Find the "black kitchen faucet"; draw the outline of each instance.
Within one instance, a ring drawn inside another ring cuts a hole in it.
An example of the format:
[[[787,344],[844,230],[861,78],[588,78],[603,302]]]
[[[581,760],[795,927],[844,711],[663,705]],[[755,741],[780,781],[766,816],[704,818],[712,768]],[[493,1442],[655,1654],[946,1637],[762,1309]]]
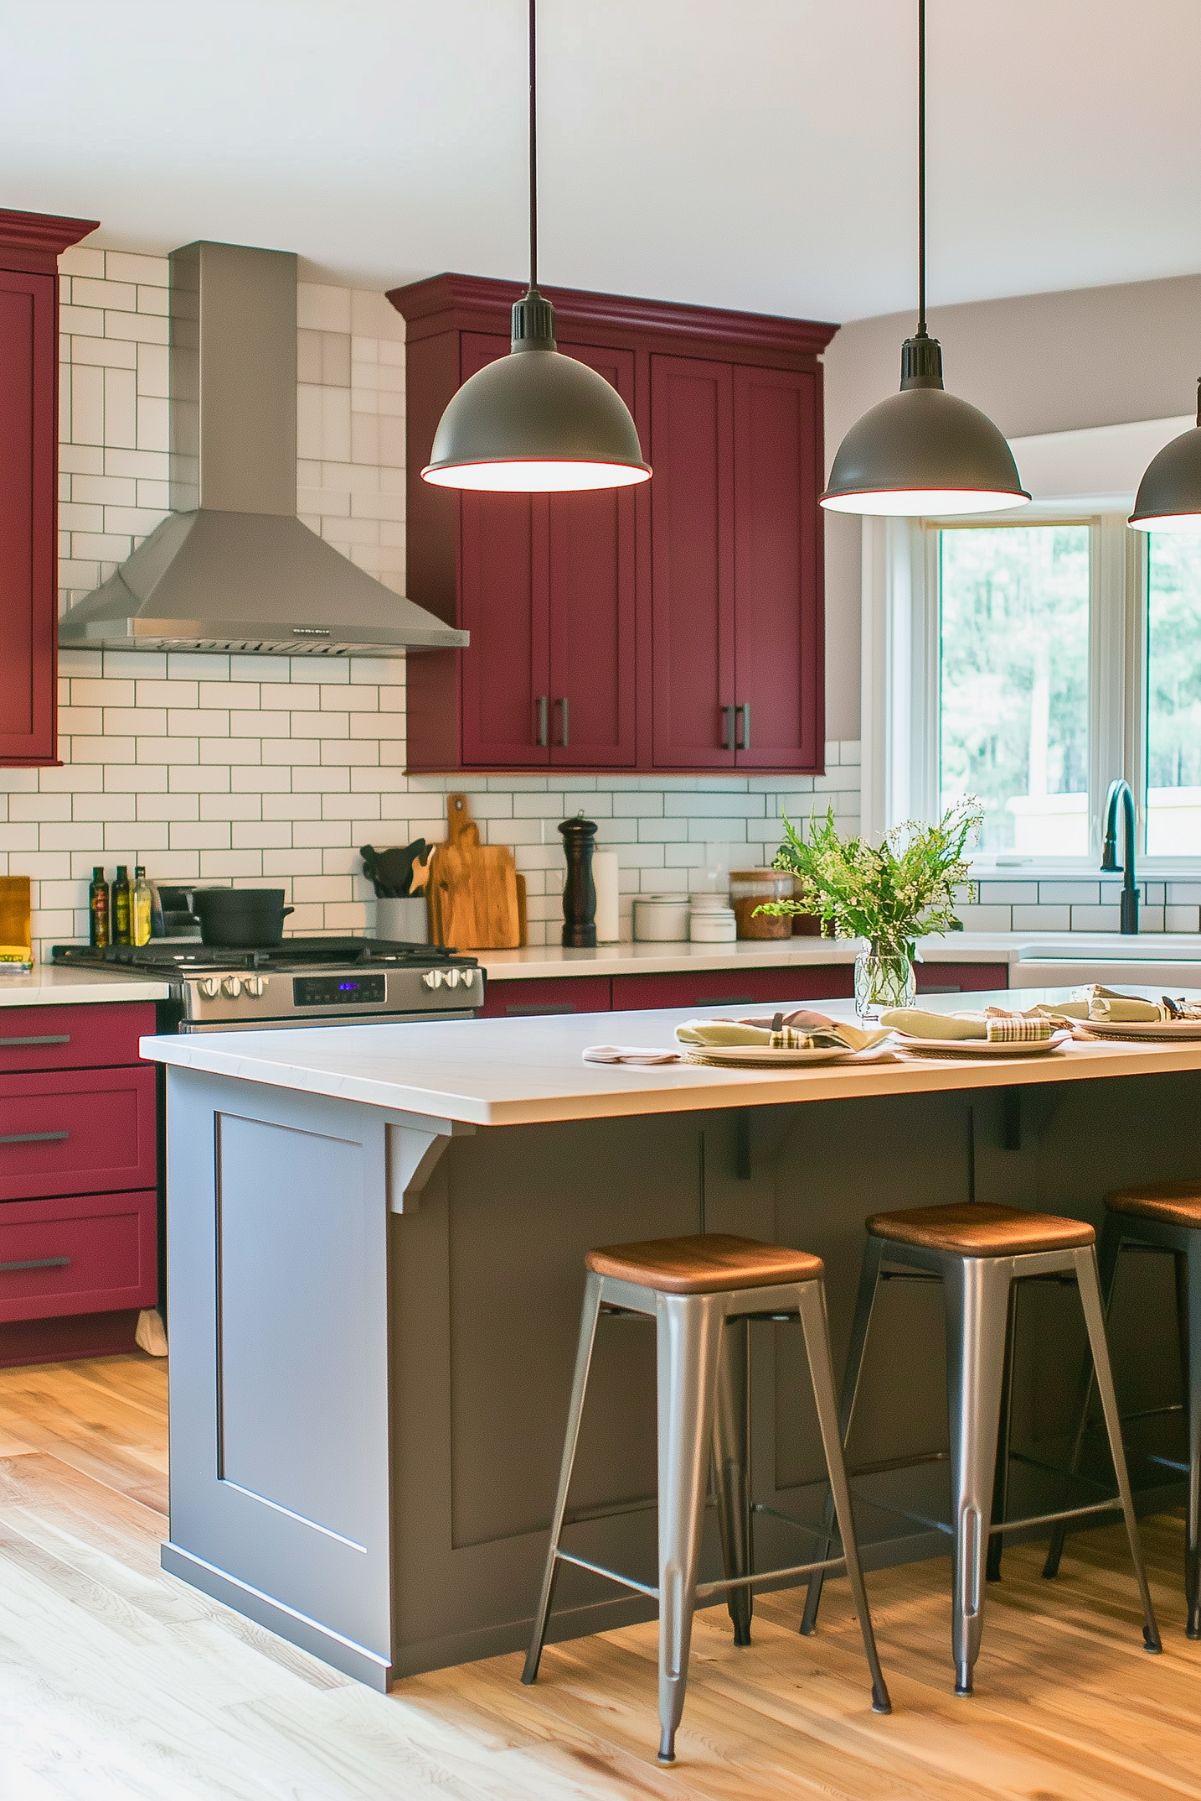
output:
[[[1111,783],[1107,796],[1101,872],[1116,873],[1121,869],[1124,877],[1120,903],[1120,930],[1122,934],[1137,934],[1139,929],[1139,900],[1135,868],[1136,846],[1135,804],[1132,790],[1126,779],[1118,778]],[[1124,865],[1119,865],[1116,853],[1118,801],[1122,802],[1124,831]]]

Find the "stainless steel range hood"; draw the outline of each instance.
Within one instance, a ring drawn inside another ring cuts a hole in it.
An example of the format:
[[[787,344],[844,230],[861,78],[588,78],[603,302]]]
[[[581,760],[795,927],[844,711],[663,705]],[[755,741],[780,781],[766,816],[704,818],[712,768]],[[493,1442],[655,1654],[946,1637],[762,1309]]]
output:
[[[297,361],[296,257],[286,253],[202,242],[176,250],[170,258],[171,515],[160,524],[105,583],[68,610],[59,626],[62,644],[95,648],[201,650],[338,655],[390,655],[403,648],[462,647],[468,636],[383,585],[324,542],[296,517],[297,449],[296,407]]]

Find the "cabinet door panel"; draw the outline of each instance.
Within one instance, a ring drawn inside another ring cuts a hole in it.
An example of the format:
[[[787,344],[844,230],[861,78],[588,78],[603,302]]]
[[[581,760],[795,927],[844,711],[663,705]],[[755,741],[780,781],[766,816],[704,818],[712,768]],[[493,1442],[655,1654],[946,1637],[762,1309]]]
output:
[[[0,762],[49,762],[55,758],[55,648],[56,634],[55,509],[56,361],[54,276],[0,270],[0,643]]]
[[[738,367],[733,378],[735,493],[735,684],[739,706],[737,763],[742,768],[819,770],[823,757],[822,621],[817,500],[819,478],[816,376],[806,372]]]
[[[631,768],[636,760],[635,535],[634,491],[618,489],[546,496],[548,544],[547,564],[552,712],[550,761],[574,767]],[[593,368],[615,387],[629,406],[634,404],[634,353],[561,343],[561,350]]]
[[[549,697],[549,678],[545,578],[536,566],[546,542],[537,545],[535,506],[529,495],[463,492],[460,501],[460,576],[461,623],[471,634],[471,644],[462,654],[462,757],[465,765],[519,768],[546,765],[550,752],[538,743],[539,696]],[[508,350],[508,340],[488,333],[463,337],[463,380]]]
[[[654,691],[653,758],[656,768],[733,768],[734,755],[723,710],[734,704],[732,373],[730,364],[657,355],[651,359],[651,460],[656,472],[651,482],[653,683]]]

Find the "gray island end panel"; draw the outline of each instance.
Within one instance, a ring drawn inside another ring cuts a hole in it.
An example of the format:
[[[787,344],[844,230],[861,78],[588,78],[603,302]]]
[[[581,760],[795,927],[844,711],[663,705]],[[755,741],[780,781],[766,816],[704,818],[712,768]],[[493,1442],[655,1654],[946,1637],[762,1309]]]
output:
[[[1099,1218],[1104,1190],[1119,1183],[1196,1176],[1201,1046],[1077,1046],[1050,1060],[899,1063],[751,1077],[711,1069],[617,1069],[582,1064],[582,1046],[612,1037],[612,1016],[364,1027],[146,1040],[145,1051],[168,1067],[169,1310],[171,1345],[171,1513],[166,1568],[378,1688],[401,1675],[524,1646],[539,1580],[571,1375],[585,1251],[593,1244],[709,1229],[780,1240],[821,1254],[827,1265],[836,1361],[844,1350],[866,1215],[877,1209],[980,1198]],[[889,1506],[944,1511],[946,1416],[940,1297],[917,1284],[891,1283],[876,1316],[850,1462],[930,1455],[936,1461],[856,1485],[868,1562],[931,1554],[942,1536],[906,1525]],[[625,1320],[603,1326],[578,1467],[574,1550],[654,1580],[654,1333]],[[821,1506],[816,1428],[794,1328],[755,1327],[754,1487],[757,1500],[814,1523]],[[1051,1285],[1029,1285],[1020,1309],[1014,1435],[1022,1446],[1053,1446],[1067,1428],[1084,1339],[1074,1294]],[[1125,1405],[1152,1406],[1176,1397],[1172,1271],[1146,1258],[1115,1311],[1115,1362]],[[554,1635],[576,1636],[646,1616],[649,1606],[572,1569],[562,1578]],[[798,1560],[795,1530],[758,1515],[760,1566]],[[623,1043],[670,1043],[677,1015],[623,1016]],[[1015,1469],[1015,1508],[1062,1493],[1055,1478]],[[716,1538],[706,1545],[706,1580],[720,1573]]]

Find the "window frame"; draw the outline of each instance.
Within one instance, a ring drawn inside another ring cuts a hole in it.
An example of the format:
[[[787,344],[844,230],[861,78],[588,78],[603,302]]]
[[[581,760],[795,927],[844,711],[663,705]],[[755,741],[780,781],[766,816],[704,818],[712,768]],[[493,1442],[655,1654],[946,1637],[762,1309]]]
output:
[[[864,518],[862,534],[863,571],[862,814],[864,833],[875,837],[903,818],[934,818],[938,805],[939,534],[944,530],[1019,529],[1033,525],[1086,524],[1090,531],[1088,783],[1088,851],[1084,855],[1059,857],[977,852],[971,857],[972,875],[984,879],[1080,878],[1099,873],[1105,799],[1111,780],[1124,776],[1135,794],[1139,872],[1148,879],[1197,878],[1201,871],[1201,854],[1149,857],[1146,852],[1146,757],[1149,544],[1147,535],[1129,529],[1126,506],[1034,504],[1013,514],[906,520]]]

